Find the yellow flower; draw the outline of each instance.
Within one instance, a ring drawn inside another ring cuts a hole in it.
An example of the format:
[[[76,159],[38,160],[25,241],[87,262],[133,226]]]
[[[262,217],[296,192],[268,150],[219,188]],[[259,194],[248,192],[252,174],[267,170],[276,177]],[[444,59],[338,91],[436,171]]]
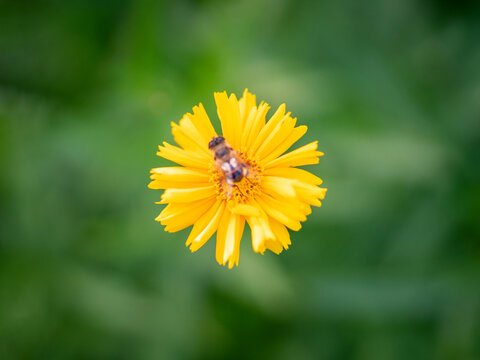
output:
[[[263,253],[267,249],[278,254],[292,243],[287,228],[297,231],[301,228],[301,224],[311,212],[311,206],[320,206],[327,189],[318,187],[323,182],[320,178],[295,166],[317,164],[322,153],[317,150],[317,140],[285,154],[290,147],[306,133],[307,126],[296,126],[296,119],[285,113],[285,104],[281,105],[267,123],[265,119],[270,106],[263,102],[256,106],[256,97],[246,90],[239,101],[233,93],[228,97],[226,92],[214,94],[218,115],[220,119],[223,136],[213,141],[218,136],[202,104],[193,107],[193,114],[186,113],[178,124],[172,123],[172,132],[178,147],[165,142],[159,148],[157,155],[181,165],[177,167],[160,167],[151,170],[150,189],[165,189],[159,204],[168,204],[156,219],[165,226],[165,231],[175,232],[194,225],[186,242],[192,252],[198,250],[216,233],[216,259],[219,264],[238,265],[240,243],[246,221],[250,227],[253,251]]]

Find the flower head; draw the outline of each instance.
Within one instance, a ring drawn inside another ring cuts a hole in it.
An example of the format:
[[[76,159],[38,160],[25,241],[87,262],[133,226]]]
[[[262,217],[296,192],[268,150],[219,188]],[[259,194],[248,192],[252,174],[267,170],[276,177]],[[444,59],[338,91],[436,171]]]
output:
[[[151,170],[150,189],[165,189],[159,204],[168,204],[156,219],[165,226],[165,231],[174,232],[193,226],[186,242],[192,252],[199,250],[216,232],[216,259],[219,264],[238,265],[240,243],[246,222],[250,226],[253,251],[263,253],[268,249],[277,254],[291,245],[289,230],[299,231],[301,224],[311,212],[311,206],[320,206],[327,189],[318,187],[322,183],[322,179],[296,166],[317,164],[322,153],[318,151],[316,141],[289,152],[284,153],[307,132],[307,126],[296,126],[296,118],[292,118],[290,112],[285,113],[285,104],[281,105],[266,123],[266,116],[270,107],[262,101],[257,107],[255,96],[246,90],[239,101],[233,93],[229,97],[225,91],[214,95],[223,135],[217,134],[202,104],[194,107],[192,113],[185,114],[178,124],[172,123],[172,132],[178,147],[164,142],[159,148],[157,155],[182,166],[155,168]]]

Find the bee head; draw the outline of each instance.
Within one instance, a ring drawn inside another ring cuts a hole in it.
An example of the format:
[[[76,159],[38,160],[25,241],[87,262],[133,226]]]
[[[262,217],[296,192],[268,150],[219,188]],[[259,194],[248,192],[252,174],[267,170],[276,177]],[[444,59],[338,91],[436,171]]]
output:
[[[220,144],[225,142],[225,138],[221,136],[217,136],[219,137],[213,137],[211,141],[210,141],[208,146],[210,150],[211,149],[215,147]]]

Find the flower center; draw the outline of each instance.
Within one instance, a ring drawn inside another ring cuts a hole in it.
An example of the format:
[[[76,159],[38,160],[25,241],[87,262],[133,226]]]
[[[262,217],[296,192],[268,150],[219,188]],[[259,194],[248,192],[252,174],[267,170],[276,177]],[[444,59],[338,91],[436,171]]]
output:
[[[255,160],[248,157],[243,152],[239,155],[248,169],[247,176],[243,176],[241,180],[231,185],[226,181],[226,174],[221,170],[216,167],[213,161],[209,171],[211,175],[210,180],[216,187],[217,198],[228,200],[232,200],[241,203],[246,203],[249,199],[253,199],[260,191],[260,182],[263,170],[259,164]]]

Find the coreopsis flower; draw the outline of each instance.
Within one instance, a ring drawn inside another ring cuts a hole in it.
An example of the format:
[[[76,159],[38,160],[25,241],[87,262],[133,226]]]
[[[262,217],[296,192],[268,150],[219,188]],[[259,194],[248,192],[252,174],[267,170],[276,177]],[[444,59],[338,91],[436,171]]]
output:
[[[171,122],[173,136],[179,147],[164,142],[159,148],[157,155],[182,166],[155,168],[151,170],[150,189],[165,189],[159,204],[168,204],[156,219],[164,225],[167,232],[176,232],[193,225],[185,244],[193,251],[199,250],[216,232],[216,259],[219,264],[238,265],[240,244],[246,222],[250,227],[253,251],[263,253],[268,249],[278,254],[291,245],[289,230],[298,231],[302,223],[311,212],[311,206],[320,206],[327,189],[318,187],[323,181],[309,172],[295,167],[318,163],[322,152],[317,151],[317,140],[290,152],[284,153],[307,132],[307,126],[296,126],[296,121],[283,103],[266,123],[266,117],[270,106],[262,101],[257,107],[255,96],[246,90],[239,101],[233,93],[228,97],[226,92],[216,92],[214,96],[223,136],[217,134],[202,104],[194,107],[192,113],[185,114],[178,124]]]

